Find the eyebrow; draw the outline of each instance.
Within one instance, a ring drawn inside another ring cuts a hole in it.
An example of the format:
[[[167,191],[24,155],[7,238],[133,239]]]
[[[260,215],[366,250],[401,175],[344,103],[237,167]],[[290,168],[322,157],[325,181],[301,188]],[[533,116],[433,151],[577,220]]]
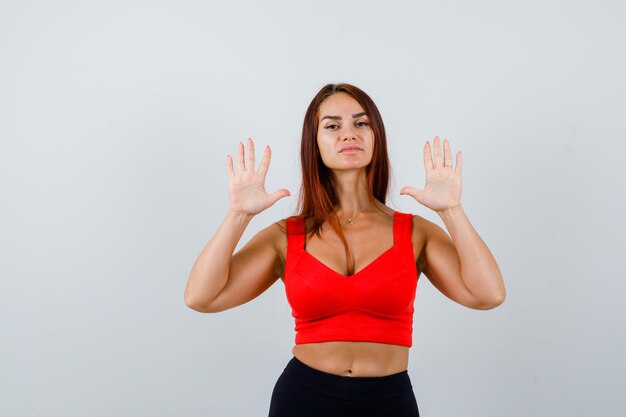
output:
[[[320,119],[320,122],[325,119],[328,118],[328,119],[341,120],[342,118],[341,116],[327,115]],[[362,113],[357,113],[352,115],[352,118],[356,118],[368,114],[365,112],[360,112]]]

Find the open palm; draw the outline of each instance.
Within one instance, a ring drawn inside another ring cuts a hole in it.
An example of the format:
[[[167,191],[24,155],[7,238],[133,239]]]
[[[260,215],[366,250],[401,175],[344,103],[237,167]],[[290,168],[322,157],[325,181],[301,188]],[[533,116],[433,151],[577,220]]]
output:
[[[432,156],[429,142],[427,141],[424,147],[424,164],[426,176],[426,183],[424,189],[418,189],[411,186],[404,186],[399,194],[412,196],[421,204],[437,212],[455,208],[460,206],[461,190],[462,158],[461,151],[457,152],[456,159],[456,167],[452,168],[452,156],[449,142],[445,138],[442,154],[440,139],[436,135],[433,142],[434,148],[434,162]]]
[[[248,154],[245,157],[244,150],[244,145],[240,142],[238,150],[237,174],[233,168],[233,162],[232,157],[228,154],[227,163],[229,182],[230,210],[236,213],[245,214],[257,214],[273,205],[278,199],[291,195],[287,189],[280,189],[268,195],[265,189],[265,180],[271,157],[271,151],[268,145],[265,149],[263,158],[259,167],[258,171],[254,172],[255,164],[255,157],[254,144],[251,138],[248,138],[247,143]]]

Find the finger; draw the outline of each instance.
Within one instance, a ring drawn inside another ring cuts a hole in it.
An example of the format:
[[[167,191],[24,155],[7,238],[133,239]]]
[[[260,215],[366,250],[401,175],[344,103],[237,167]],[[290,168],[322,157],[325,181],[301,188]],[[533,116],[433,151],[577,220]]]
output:
[[[461,151],[458,151],[457,153],[456,160],[456,164],[455,173],[457,173],[459,175],[463,174],[462,173],[463,162],[462,157]]]
[[[434,155],[434,166],[435,168],[443,166],[442,165],[443,159],[441,147],[441,143],[440,139],[438,135],[436,135],[434,139],[433,145],[434,149],[433,151]]]
[[[227,170],[229,178],[232,179],[234,176],[233,163],[232,158],[229,153],[227,156]]]
[[[444,148],[444,166],[448,167],[452,167],[451,154],[451,150],[449,142],[446,138],[443,142]]]
[[[238,172],[241,173],[245,171],[244,156],[244,147],[242,142],[239,143],[238,152]]]
[[[401,189],[400,194],[403,195],[408,195],[414,197],[418,202],[421,201],[422,193],[423,195],[423,190],[418,189],[411,186],[406,186]]]
[[[280,189],[268,195],[268,200],[269,206],[273,205],[277,201],[280,199],[291,195],[289,191],[286,189]]]
[[[423,156],[426,175],[428,175],[430,171],[434,168],[432,159],[430,143],[427,140],[424,146]]]
[[[265,177],[269,168],[269,165],[271,157],[271,150],[268,144],[265,149],[264,153],[263,158],[259,167],[259,174]]]
[[[247,142],[248,148],[248,152],[246,165],[248,170],[254,172],[255,164],[255,159],[254,144],[251,138],[248,138]]]

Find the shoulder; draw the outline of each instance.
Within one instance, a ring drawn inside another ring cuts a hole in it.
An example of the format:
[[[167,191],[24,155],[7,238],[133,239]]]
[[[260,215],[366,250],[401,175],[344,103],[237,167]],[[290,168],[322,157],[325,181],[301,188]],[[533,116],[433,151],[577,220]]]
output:
[[[411,214],[412,218],[413,228],[414,233],[416,232],[420,232],[424,233],[430,231],[439,226],[425,218],[421,216],[415,214]]]
[[[412,215],[413,225],[413,235],[415,238],[419,238],[423,239],[425,245],[429,240],[436,239],[440,239],[444,238],[448,236],[446,232],[442,227],[435,223],[425,218],[418,215]]]
[[[265,245],[269,245],[277,251],[282,247],[280,246],[286,245],[286,219],[281,219],[272,223],[260,230],[254,235],[253,240],[262,242]]]
[[[271,238],[275,246],[278,246],[283,239],[286,239],[287,233],[287,220],[290,218],[283,218],[276,221],[269,225],[266,229],[268,234]]]

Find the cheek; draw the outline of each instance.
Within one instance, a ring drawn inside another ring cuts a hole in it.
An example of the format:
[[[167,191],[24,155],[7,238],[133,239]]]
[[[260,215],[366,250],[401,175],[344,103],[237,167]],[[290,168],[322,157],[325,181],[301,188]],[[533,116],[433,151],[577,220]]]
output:
[[[371,134],[370,139],[370,146],[369,145],[370,153],[372,156],[375,148],[376,148],[377,144],[373,136],[373,134]]]
[[[323,160],[325,161],[330,151],[329,150],[329,145],[323,136],[318,136],[317,144],[318,148],[318,149]]]

